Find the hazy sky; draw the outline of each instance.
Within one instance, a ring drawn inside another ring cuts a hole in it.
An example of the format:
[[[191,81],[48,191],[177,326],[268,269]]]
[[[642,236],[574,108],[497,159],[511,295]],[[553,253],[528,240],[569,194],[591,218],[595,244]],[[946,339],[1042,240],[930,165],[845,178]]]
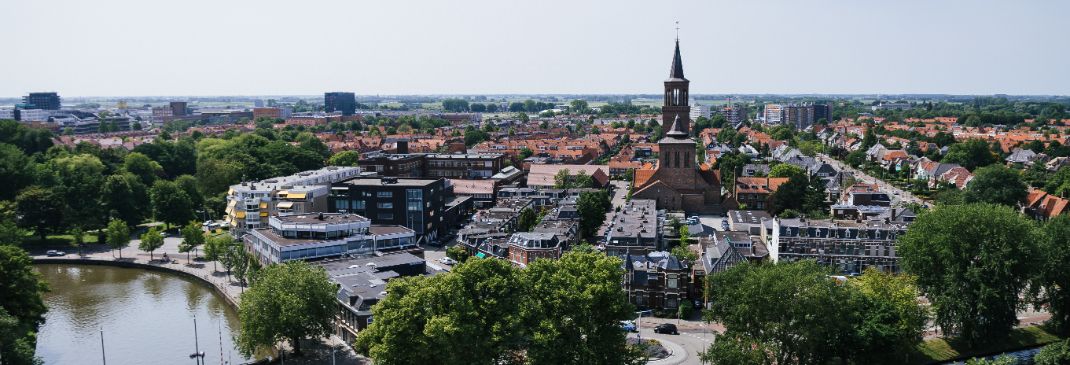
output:
[[[769,0],[711,1],[452,0],[406,1],[309,0],[303,1],[231,0],[3,0],[0,36],[4,50],[0,60],[0,97],[16,97],[31,91],[57,91],[64,96],[317,94],[334,89],[369,94],[576,93],[658,93],[669,70],[675,21],[679,20],[684,67],[694,93],[859,93],[1070,94],[1070,29],[1066,24],[1070,1],[908,0],[779,1]]]

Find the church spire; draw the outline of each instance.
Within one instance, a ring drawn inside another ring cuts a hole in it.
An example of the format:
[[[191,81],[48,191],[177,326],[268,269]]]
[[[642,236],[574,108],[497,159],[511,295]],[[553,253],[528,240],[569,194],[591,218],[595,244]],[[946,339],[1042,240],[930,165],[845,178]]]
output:
[[[679,45],[679,41],[677,38],[675,48],[674,55],[670,72],[670,79],[678,79],[687,80],[684,76],[680,51]]]

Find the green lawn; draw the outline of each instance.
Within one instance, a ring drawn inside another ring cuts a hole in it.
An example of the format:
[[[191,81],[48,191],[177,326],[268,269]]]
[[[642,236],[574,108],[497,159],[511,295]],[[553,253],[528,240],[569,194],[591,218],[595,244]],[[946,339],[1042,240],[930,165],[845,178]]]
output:
[[[1040,326],[1030,326],[1014,330],[1008,338],[995,344],[978,349],[971,349],[964,343],[957,340],[933,339],[927,340],[917,346],[915,353],[911,354],[909,363],[918,365],[929,364],[982,355],[1037,346],[1054,342],[1060,340],[1059,337],[1049,332]]]
[[[36,246],[59,247],[74,247],[74,236],[69,234],[63,234],[61,235],[47,235],[44,241],[41,240],[39,236],[35,235],[26,236],[22,243],[26,246]],[[94,244],[98,242],[97,240],[96,231],[83,234],[84,243],[89,244]]]

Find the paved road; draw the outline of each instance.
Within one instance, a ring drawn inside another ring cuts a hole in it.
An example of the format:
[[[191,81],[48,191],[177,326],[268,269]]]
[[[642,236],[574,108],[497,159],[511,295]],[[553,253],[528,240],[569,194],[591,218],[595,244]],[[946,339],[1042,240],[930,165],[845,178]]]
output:
[[[871,184],[875,183],[884,191],[891,192],[892,206],[901,206],[905,203],[915,203],[923,205],[927,205],[930,203],[922,199],[912,195],[910,192],[902,190],[895,186],[880,179],[871,176],[842,162],[824,154],[817,154],[820,161],[828,163],[836,168],[837,170],[846,171],[853,173],[857,181]]]
[[[702,322],[659,318],[645,318],[640,322],[641,327],[640,332],[629,334],[631,338],[639,336],[643,338],[652,338],[663,342],[663,345],[674,353],[667,359],[647,362],[651,365],[674,365],[678,364],[693,365],[701,364],[698,354],[708,348],[716,338],[716,333],[723,332],[724,328],[716,324],[708,325]],[[677,324],[679,335],[655,334],[652,328],[661,323],[670,323]]]
[[[600,228],[600,230],[604,229],[614,220],[616,213],[616,208],[624,206],[626,199],[629,183],[625,181],[612,180],[610,183],[613,187],[613,194],[611,197],[611,203],[612,207],[610,211],[606,213],[606,218],[603,224]]]

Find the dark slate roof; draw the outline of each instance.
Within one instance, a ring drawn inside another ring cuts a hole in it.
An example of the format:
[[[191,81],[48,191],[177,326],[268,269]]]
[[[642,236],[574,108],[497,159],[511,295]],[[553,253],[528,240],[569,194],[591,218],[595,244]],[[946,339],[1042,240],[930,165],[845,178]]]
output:
[[[684,75],[678,39],[676,42],[673,61],[670,71],[669,80],[674,81],[680,80],[687,81]]]

